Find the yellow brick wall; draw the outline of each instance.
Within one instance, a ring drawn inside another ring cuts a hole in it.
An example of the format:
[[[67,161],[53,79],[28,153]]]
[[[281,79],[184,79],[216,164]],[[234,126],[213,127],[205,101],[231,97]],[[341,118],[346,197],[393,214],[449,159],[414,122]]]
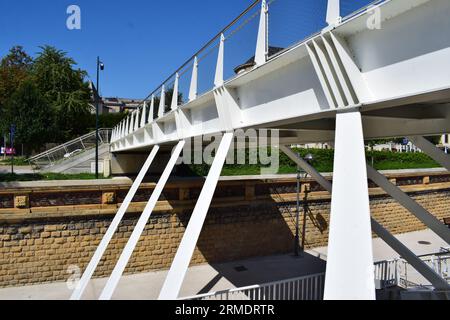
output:
[[[84,269],[110,223],[113,215],[30,219],[19,223],[0,223],[0,287],[15,286],[46,282],[65,281],[69,276],[67,270],[70,265],[76,265]],[[210,210],[192,260],[193,264],[231,261],[251,257],[286,253],[293,251],[293,237],[295,218],[295,197],[291,196],[287,201],[276,201],[271,199],[236,202],[223,206],[213,206]],[[169,268],[182,237],[192,209],[181,209],[155,212],[149,221],[126,270],[127,273],[136,273]],[[395,234],[420,230],[426,227],[392,199],[384,195],[372,195],[371,200],[372,216]],[[307,224],[306,243],[309,248],[327,245],[330,204],[330,197],[326,196],[310,201]],[[131,213],[122,221],[97,270],[95,276],[105,276],[109,275],[138,219],[138,213]],[[427,190],[410,194],[416,200],[440,219],[450,216],[450,189]]]

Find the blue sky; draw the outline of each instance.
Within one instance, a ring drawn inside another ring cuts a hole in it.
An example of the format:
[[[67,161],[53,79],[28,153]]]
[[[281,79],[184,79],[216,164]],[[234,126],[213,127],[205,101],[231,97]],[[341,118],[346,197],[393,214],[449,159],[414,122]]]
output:
[[[77,61],[79,67],[88,71],[91,79],[95,79],[96,56],[99,55],[106,65],[106,70],[102,73],[101,92],[104,96],[143,98],[197,50],[250,4],[254,0],[193,0],[185,1],[137,0],[117,1],[95,0],[0,0],[0,56],[4,56],[13,45],[22,45],[29,54],[33,56],[39,51],[38,47],[45,44],[52,45],[66,52]],[[303,1],[305,8],[301,15],[296,15],[292,21],[297,21],[303,17],[304,25],[291,25],[286,34],[292,35],[292,30],[298,32],[301,28],[306,34],[320,26],[324,9],[327,0],[277,0],[277,2],[287,1],[296,4]],[[66,28],[67,6],[75,4],[81,7],[82,29],[70,31]],[[357,5],[368,0],[351,0]]]

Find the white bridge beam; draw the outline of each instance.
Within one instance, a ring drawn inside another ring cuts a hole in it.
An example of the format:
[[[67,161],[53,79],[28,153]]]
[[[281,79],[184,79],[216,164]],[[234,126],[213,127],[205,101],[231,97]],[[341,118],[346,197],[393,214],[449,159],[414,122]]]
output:
[[[211,202],[224,164],[230,147],[233,140],[233,133],[227,131],[223,136],[208,175],[197,202],[173,262],[160,293],[158,300],[172,300],[177,299],[185,276],[203,226]]]
[[[96,250],[87,267],[71,296],[70,300],[80,300],[104,253],[108,245],[119,225],[131,202],[140,185],[142,182],[160,147],[156,144],[153,148],[132,186],[126,196],[118,211]]]
[[[112,296],[127,265],[130,258],[148,221],[170,175],[182,151],[185,144],[185,140],[178,142],[174,149],[170,159],[157,184],[148,202],[135,227],[132,234],[125,247],[117,263],[100,296],[99,300],[109,300]]]
[[[387,193],[396,200],[403,206],[407,209],[418,219],[445,241],[450,244],[450,229],[441,222],[424,208],[411,198],[404,192],[399,188],[393,184],[384,176],[372,167],[367,164],[367,169],[368,177],[375,183],[379,186]]]
[[[448,283],[404,245],[394,236],[373,218],[371,220],[372,231],[376,234],[387,244],[418,271],[423,276],[438,290],[442,289],[446,290],[450,289]],[[312,177],[326,190],[332,194],[332,183],[321,175],[317,170],[296,154],[287,146],[281,146],[280,149],[291,159],[295,162]]]

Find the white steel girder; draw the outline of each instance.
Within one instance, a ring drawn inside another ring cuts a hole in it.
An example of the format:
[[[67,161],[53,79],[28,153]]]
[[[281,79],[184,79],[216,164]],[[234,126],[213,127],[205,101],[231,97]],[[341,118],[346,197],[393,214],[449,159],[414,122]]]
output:
[[[96,250],[87,267],[71,296],[70,300],[80,300],[89,282],[109,243],[118,227],[130,204],[145,176],[150,166],[153,162],[160,147],[157,145],[153,147],[151,152],[126,196],[118,211]]]
[[[437,289],[449,290],[449,286],[447,282],[403,244],[394,236],[373,218],[371,220],[372,231],[376,234],[387,244],[417,270],[422,275]],[[332,194],[332,183],[321,175],[318,171],[304,160],[296,155],[291,149],[286,146],[280,146],[280,149],[291,159],[295,162],[312,177],[326,190]]]
[[[218,68],[216,86],[211,82],[209,91],[197,97],[197,62],[193,59],[192,78],[188,103],[167,113],[160,112],[158,119],[150,119],[145,127],[149,130],[165,123],[173,125],[173,113],[186,114],[188,121],[179,121],[177,130],[182,136],[163,133],[142,138],[142,129],[131,133],[129,129],[111,144],[112,153],[148,148],[155,144],[172,143],[195,136],[228,131],[230,121],[223,120],[216,99],[218,89],[230,93],[239,112],[234,114],[231,122],[233,130],[258,127],[281,128],[285,125],[298,125],[311,118],[327,121],[338,107],[358,107],[362,113],[373,110],[400,107],[406,120],[417,103],[429,104],[438,101],[444,103],[450,101],[450,73],[446,72],[450,64],[450,41],[447,35],[450,30],[449,14],[450,6],[448,0],[433,0],[385,1],[375,5],[380,14],[382,27],[379,31],[367,29],[367,19],[371,17],[375,9],[365,10],[343,21],[339,21],[339,0],[329,0],[327,20],[332,25],[276,55],[264,60],[267,33],[264,27],[271,28],[264,19],[264,8],[261,16],[256,53],[259,62],[255,68],[224,81],[222,75],[223,59],[227,57],[227,51],[217,57]],[[366,129],[366,139],[400,136],[437,134],[443,132],[450,115],[442,104],[442,118],[395,126],[388,132]],[[127,135],[140,137],[136,141]],[[130,127],[127,119],[123,126]],[[414,33],[418,37],[409,37]]]
[[[433,144],[422,136],[410,136],[412,137],[408,137],[408,139],[425,153],[449,171],[450,171],[450,156],[444,153],[443,151],[439,149]]]
[[[367,176],[363,131],[361,113],[351,112],[337,114],[336,123],[336,129],[333,184],[331,206],[328,249],[324,297],[325,300],[347,300],[351,299],[366,300],[375,300],[374,270],[370,213]]]
[[[384,191],[396,200],[403,206],[407,209],[418,219],[445,241],[450,244],[450,229],[441,222],[424,208],[411,198],[404,192],[399,188],[390,182],[388,179],[373,168],[367,164],[367,173],[370,180],[371,180],[384,190]]]
[[[227,131],[223,136],[213,162],[191,217],[177,252],[158,298],[160,300],[171,300],[177,298],[190,262],[203,226],[213,195],[230,147],[233,140],[233,133]]]
[[[101,300],[110,300],[113,294],[133,252],[158,200],[171,173],[182,151],[185,144],[185,140],[178,142],[174,149],[170,159],[167,164],[150,198],[133,231],[115,267],[102,292],[99,298]]]

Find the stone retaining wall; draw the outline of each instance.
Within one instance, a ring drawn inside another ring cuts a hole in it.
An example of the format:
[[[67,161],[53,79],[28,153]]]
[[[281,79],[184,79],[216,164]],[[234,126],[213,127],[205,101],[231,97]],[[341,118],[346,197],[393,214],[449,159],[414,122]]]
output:
[[[12,187],[0,190],[0,287],[14,286],[66,280],[69,276],[67,272],[69,266],[76,265],[84,269],[110,223],[130,185],[104,185],[99,188],[74,186],[65,189],[37,188],[32,189]],[[220,181],[191,264],[222,262],[252,257],[292,252],[296,204],[296,179]],[[136,273],[169,268],[182,237],[202,184],[201,180],[185,180],[169,184],[149,221],[125,273]],[[397,183],[417,201],[440,219],[450,216],[450,174],[389,176],[392,182]],[[302,199],[307,195],[309,207],[306,231],[306,243],[309,248],[327,245],[330,204],[330,196],[312,181],[307,179],[303,182]],[[372,216],[393,233],[403,233],[425,229],[424,225],[397,203],[377,188],[370,188]],[[111,242],[94,276],[106,276],[110,274],[155,184],[144,184]]]

